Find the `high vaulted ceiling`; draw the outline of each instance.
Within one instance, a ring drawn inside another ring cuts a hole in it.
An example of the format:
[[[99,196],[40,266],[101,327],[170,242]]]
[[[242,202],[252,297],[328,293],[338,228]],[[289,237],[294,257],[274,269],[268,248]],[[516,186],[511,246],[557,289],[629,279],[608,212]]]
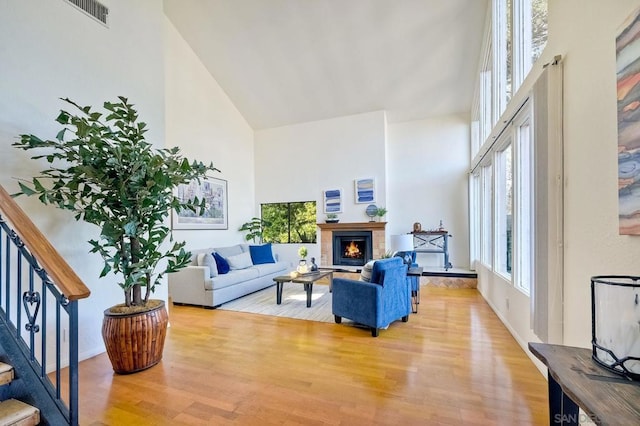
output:
[[[470,111],[488,0],[164,0],[165,13],[252,127],[260,129],[387,109],[389,121],[402,121]]]

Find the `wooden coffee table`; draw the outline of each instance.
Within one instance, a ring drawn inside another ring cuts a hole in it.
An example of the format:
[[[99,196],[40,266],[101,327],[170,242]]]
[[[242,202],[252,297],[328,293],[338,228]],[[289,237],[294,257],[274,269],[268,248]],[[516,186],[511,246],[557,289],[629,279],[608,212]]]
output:
[[[326,270],[324,271],[320,271],[303,274],[293,275],[295,274],[284,275],[278,276],[272,279],[276,282],[276,300],[277,304],[281,304],[282,300],[282,294],[283,286],[285,282],[299,283],[303,284],[307,297],[306,304],[307,308],[311,307],[311,300],[313,283],[323,278],[328,277],[329,279],[329,285],[330,293],[332,290],[333,270]]]

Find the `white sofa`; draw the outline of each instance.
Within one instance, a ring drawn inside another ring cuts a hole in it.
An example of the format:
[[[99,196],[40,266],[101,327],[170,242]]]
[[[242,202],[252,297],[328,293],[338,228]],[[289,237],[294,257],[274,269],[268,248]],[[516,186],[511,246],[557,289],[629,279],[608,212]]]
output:
[[[205,256],[214,252],[223,257],[225,260],[248,257],[250,249],[248,244],[238,244],[233,246],[192,250],[192,261],[190,265],[177,272],[168,275],[169,294],[173,303],[195,305],[213,308],[227,302],[275,284],[274,277],[288,273],[292,266],[286,262],[278,261],[276,255],[272,253],[275,263],[252,264],[250,259],[248,263],[240,264],[241,269],[232,269],[226,274],[219,274],[214,262],[212,267],[206,265]]]

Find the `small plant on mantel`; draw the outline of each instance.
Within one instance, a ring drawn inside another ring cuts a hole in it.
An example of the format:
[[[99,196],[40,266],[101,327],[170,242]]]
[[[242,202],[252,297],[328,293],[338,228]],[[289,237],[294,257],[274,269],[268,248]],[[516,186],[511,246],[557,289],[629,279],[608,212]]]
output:
[[[328,213],[327,215],[326,213],[326,218],[325,222],[328,223],[337,223],[339,222],[338,215],[335,213]]]
[[[376,212],[376,216],[381,219],[388,211],[386,208],[382,207],[378,207]]]
[[[20,190],[16,195],[36,195],[42,203],[74,212],[75,218],[99,226],[100,237],[89,241],[92,253],[99,253],[105,263],[99,277],[112,273],[120,278],[118,284],[124,294],[124,303],[105,310],[105,316],[164,310],[164,301],[149,298],[165,275],[185,267],[191,262],[191,254],[184,249],[185,242],[175,242],[166,246],[165,240],[173,241],[166,223],[170,211],[186,209],[201,213],[205,206],[205,199],[181,200],[173,191],[178,185],[205,178],[209,172],[218,171],[212,164],[208,165],[196,161],[190,162],[181,156],[178,148],[157,149],[145,139],[146,124],[138,120],[138,112],[126,97],[119,97],[117,102],[103,102],[104,112],[94,111],[90,106],[81,106],[68,99],[62,99],[75,113],[61,110],[56,120],[62,127],[54,140],[43,140],[31,134],[23,134],[13,146],[20,149],[38,151],[33,159],[44,159],[50,166],[30,181],[19,182]],[[110,359],[114,363],[105,331],[103,322],[103,334]],[[154,364],[128,371],[123,371],[114,364],[114,371],[123,372],[139,371]]]

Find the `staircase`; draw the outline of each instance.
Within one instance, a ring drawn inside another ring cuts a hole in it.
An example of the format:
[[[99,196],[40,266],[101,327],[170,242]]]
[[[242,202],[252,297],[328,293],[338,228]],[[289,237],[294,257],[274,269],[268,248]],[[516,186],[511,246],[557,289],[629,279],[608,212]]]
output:
[[[40,413],[39,409],[32,406],[19,400],[11,398],[0,402],[0,426],[18,425],[21,426],[34,426],[40,424]],[[7,386],[11,384],[14,379],[14,371],[13,367],[5,363],[0,363],[0,386]]]
[[[89,290],[5,190],[0,185],[0,425],[78,425],[78,301],[89,296]]]

